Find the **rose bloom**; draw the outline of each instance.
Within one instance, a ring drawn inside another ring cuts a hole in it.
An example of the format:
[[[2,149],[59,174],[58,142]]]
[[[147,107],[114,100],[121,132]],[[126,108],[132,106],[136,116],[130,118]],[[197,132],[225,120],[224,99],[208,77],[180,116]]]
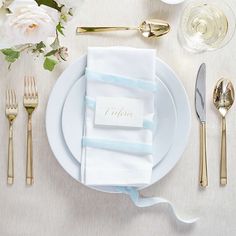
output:
[[[52,8],[42,5],[38,6],[34,0],[15,0],[9,7],[10,13],[6,15],[1,31],[0,36],[0,47],[3,47],[4,43],[8,47],[25,44],[33,44],[41,42],[46,40],[50,37],[55,37],[56,31],[56,26],[59,20],[59,15],[58,11]]]

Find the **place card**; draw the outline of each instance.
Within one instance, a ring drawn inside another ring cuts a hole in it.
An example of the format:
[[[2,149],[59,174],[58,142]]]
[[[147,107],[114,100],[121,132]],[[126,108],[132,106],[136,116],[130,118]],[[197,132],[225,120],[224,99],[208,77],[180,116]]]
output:
[[[95,124],[98,125],[111,126],[132,127],[143,127],[143,105],[144,107],[143,100],[124,97],[96,97]]]

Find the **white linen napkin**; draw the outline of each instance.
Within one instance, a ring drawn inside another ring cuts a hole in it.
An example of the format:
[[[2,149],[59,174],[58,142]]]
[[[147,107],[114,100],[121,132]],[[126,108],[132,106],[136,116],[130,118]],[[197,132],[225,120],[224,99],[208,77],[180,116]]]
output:
[[[86,107],[84,138],[104,142],[108,142],[105,148],[101,148],[95,145],[84,145],[82,153],[82,174],[81,178],[83,183],[87,185],[120,186],[132,186],[139,187],[150,183],[153,165],[152,158],[152,153],[142,153],[142,146],[152,146],[152,129],[144,128],[114,127],[101,126],[95,125],[95,111],[88,106]],[[88,48],[87,70],[88,72],[97,73],[102,77],[103,74],[108,75],[115,76],[115,82],[117,78],[125,78],[137,80],[151,85],[155,85],[154,81],[155,75],[155,51],[150,49],[140,49],[117,47],[112,47],[108,48]],[[109,83],[99,80],[89,80],[90,74],[87,74],[87,86],[86,97],[96,103],[97,97],[113,97],[132,98],[141,100],[144,105],[143,115],[145,120],[151,123],[153,122],[154,108],[154,92],[140,87],[124,86],[114,83]],[[124,150],[120,151],[115,149],[122,143]],[[111,145],[109,139],[113,142]],[[136,151],[136,145],[138,148]]]

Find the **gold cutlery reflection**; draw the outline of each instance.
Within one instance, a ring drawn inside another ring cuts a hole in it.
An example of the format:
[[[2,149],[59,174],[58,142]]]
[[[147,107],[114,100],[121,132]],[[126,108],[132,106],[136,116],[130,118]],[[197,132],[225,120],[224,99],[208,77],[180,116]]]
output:
[[[32,133],[32,115],[34,111],[38,105],[38,94],[35,79],[33,76],[26,76],[24,82],[24,94],[23,103],[28,115],[27,134],[27,150],[26,171],[26,184],[31,186],[34,182],[33,167],[33,154]]]
[[[215,106],[219,112],[222,118],[222,126],[221,147],[221,151],[220,172],[220,184],[222,185],[226,185],[227,183],[227,154],[226,133],[226,118],[225,118],[227,113],[233,104],[234,100],[234,89],[233,85],[230,80],[224,79],[220,79],[217,83],[214,90],[213,97],[213,102]]]
[[[9,132],[8,151],[8,158],[7,177],[7,183],[11,185],[14,183],[14,159],[13,140],[13,123],[15,119],[17,116],[18,110],[18,106],[16,98],[15,91],[13,90],[7,90],[6,93],[6,105],[5,110],[6,116],[9,122]]]
[[[149,19],[151,20],[146,20],[141,23],[140,26],[136,27],[90,27],[77,27],[76,32],[78,35],[81,34],[87,33],[106,32],[111,31],[130,30],[138,30],[143,36],[147,38],[154,37],[159,37],[166,34],[170,31],[170,25],[166,21],[155,19]]]

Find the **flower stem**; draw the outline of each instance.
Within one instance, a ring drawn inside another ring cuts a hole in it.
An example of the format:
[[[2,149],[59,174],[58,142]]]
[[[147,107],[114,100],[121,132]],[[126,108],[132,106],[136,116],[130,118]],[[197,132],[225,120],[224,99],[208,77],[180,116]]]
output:
[[[19,51],[22,52],[32,47],[32,45],[30,44],[20,49]]]

